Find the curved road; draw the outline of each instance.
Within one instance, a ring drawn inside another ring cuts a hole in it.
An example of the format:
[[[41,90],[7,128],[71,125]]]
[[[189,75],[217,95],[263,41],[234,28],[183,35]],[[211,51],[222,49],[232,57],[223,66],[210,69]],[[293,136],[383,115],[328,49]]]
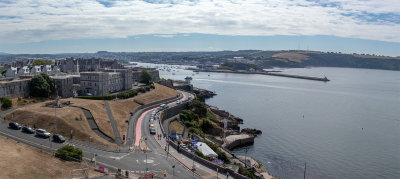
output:
[[[166,170],[168,174],[166,178],[175,178],[171,175],[174,173],[176,178],[200,178],[192,175],[194,174],[183,166],[171,156],[166,155],[166,153],[156,142],[154,138],[149,134],[148,121],[151,115],[150,111],[155,110],[153,108],[143,112],[140,116],[141,120],[138,120],[136,128],[141,132],[137,135],[140,141],[141,135],[149,140],[146,141],[148,148],[152,151],[147,152],[136,150],[129,153],[123,153],[104,151],[93,147],[93,144],[89,144],[84,142],[73,140],[69,140],[62,144],[56,143],[50,140],[37,137],[33,134],[26,134],[21,132],[21,130],[13,130],[8,128],[8,121],[0,120],[0,135],[2,135],[12,139],[44,150],[52,152],[65,145],[73,145],[82,149],[84,157],[89,160],[96,154],[96,164],[112,169],[119,168],[137,173],[144,173],[147,165],[148,171],[156,174],[156,176],[163,176],[163,171]],[[168,105],[172,105],[176,102],[172,102]],[[172,166],[176,166],[173,170]]]

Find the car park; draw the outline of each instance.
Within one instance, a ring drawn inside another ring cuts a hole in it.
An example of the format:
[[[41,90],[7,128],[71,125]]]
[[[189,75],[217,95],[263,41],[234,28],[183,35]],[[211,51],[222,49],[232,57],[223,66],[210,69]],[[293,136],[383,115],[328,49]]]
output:
[[[61,143],[65,142],[65,138],[61,135],[59,134],[55,134],[52,136],[54,141],[60,143]]]
[[[51,134],[45,130],[43,129],[37,129],[36,131],[36,135],[40,137],[46,138],[50,137]]]
[[[22,126],[22,132],[28,133],[31,134],[35,133],[35,130],[28,126],[24,126],[23,128]]]
[[[21,127],[17,122],[10,122],[9,124],[9,128],[18,130],[22,128]]]

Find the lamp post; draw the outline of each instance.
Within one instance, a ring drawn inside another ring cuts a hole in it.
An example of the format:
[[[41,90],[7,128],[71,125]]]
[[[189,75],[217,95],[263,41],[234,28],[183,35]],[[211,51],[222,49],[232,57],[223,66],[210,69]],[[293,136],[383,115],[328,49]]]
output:
[[[175,175],[174,177],[174,171],[175,165],[172,166],[173,170],[173,179],[174,179]]]
[[[193,154],[192,159],[193,163],[192,167],[193,177],[194,178],[195,167],[194,163],[194,159],[195,155],[194,157],[195,153],[193,149],[192,154]]]
[[[247,168],[247,156],[248,148],[246,148],[245,151],[245,168]]]
[[[144,151],[146,156],[146,169],[145,173],[146,175],[145,175],[147,179],[147,174],[148,169],[147,162],[147,153],[148,152]]]

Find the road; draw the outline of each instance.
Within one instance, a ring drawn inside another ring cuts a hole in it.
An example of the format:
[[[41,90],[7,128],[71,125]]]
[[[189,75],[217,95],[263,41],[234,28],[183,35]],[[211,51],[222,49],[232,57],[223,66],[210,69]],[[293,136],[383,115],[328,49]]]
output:
[[[150,136],[148,129],[148,122],[153,108],[143,111],[143,117],[142,119],[143,123],[138,123],[140,132],[138,135],[148,139],[146,143],[150,151],[135,150],[130,152],[124,151],[122,147],[120,152],[113,152],[102,150],[102,148],[92,147],[95,145],[75,140],[68,140],[62,144],[56,143],[48,139],[45,139],[35,136],[35,134],[28,134],[21,132],[21,130],[8,129],[8,121],[0,120],[0,134],[18,141],[38,148],[44,150],[52,152],[65,145],[73,145],[83,150],[84,158],[91,159],[95,153],[97,155],[96,163],[109,169],[118,168],[136,173],[144,173],[146,170],[146,163],[149,172],[153,172],[157,176],[163,176],[163,171],[166,170],[168,174],[166,178],[175,178],[171,175],[174,173],[176,178],[199,178],[197,175],[193,176],[193,173],[183,166],[174,158],[168,155],[156,142],[153,137]],[[137,130],[135,135],[138,136]],[[175,169],[171,167],[175,165]],[[170,104],[176,103],[174,102]]]

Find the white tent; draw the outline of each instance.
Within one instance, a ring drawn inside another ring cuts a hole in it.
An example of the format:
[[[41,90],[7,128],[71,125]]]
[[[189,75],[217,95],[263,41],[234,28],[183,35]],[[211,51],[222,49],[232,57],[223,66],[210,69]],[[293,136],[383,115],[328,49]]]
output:
[[[202,142],[197,142],[197,144],[196,145],[198,150],[205,156],[212,158],[214,157],[215,158],[219,156],[206,144]]]

